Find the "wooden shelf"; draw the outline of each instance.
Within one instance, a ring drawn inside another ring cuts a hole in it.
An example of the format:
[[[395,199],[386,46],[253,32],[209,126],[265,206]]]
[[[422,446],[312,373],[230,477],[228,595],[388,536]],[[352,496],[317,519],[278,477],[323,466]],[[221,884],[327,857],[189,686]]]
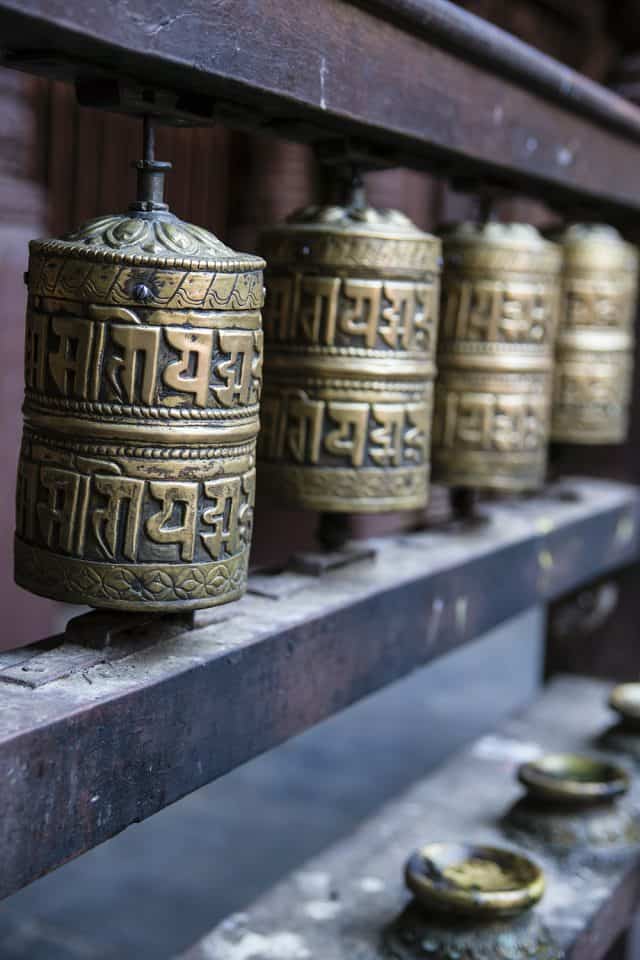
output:
[[[0,26],[5,64],[70,80],[129,80],[140,85],[142,101],[158,88],[177,94],[165,111],[191,113],[204,124],[213,120],[267,130],[292,139],[318,141],[353,137],[386,164],[404,163],[451,176],[493,181],[525,192],[542,194],[548,202],[618,220],[640,209],[637,175],[640,111],[626,101],[491,25],[443,0],[328,0],[311,4],[304,0],[264,0],[258,6],[236,0],[207,3],[202,0],[184,0],[177,13],[173,0],[129,0],[114,12],[110,5],[92,5],[80,0],[0,0]]]
[[[518,764],[542,752],[593,751],[599,735],[613,723],[613,716],[605,707],[609,684],[568,676],[554,681],[531,708],[493,734],[481,738],[369,820],[353,835],[305,865],[242,913],[225,921],[183,956],[183,960],[230,960],[252,944],[257,953],[277,956],[277,943],[288,945],[292,955],[337,960],[388,958],[381,945],[381,933],[411,901],[402,879],[403,864],[411,852],[428,842],[460,840],[514,847],[514,840],[501,829],[501,819],[523,793],[515,777]],[[602,960],[635,917],[640,879],[640,849],[628,848],[557,858],[538,841],[528,848],[546,874],[546,893],[532,914],[552,938],[566,960]],[[635,776],[630,798],[619,802],[637,816],[639,787],[632,757],[613,755]]]
[[[636,488],[607,482],[575,480],[535,498],[481,505],[488,522],[468,530],[426,532],[371,541],[374,557],[315,576],[286,571],[253,579],[252,593],[233,605],[199,613],[190,628],[180,617],[137,620],[131,632],[96,650],[106,615],[96,613],[70,643],[55,637],[40,647],[0,654],[0,847],[3,853],[0,896],[4,896],[228,771],[435,658],[472,641],[491,628],[535,604],[544,603],[588,581],[640,559],[640,493]]]

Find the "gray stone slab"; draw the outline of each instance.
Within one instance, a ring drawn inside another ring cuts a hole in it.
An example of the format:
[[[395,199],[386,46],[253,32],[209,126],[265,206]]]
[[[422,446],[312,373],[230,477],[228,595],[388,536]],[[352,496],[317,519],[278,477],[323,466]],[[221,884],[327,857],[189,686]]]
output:
[[[303,867],[244,912],[228,918],[184,956],[185,960],[378,960],[382,957],[381,932],[411,901],[402,881],[403,864],[410,852],[428,841],[462,839],[505,845],[506,839],[500,828],[501,817],[522,792],[514,776],[519,762],[545,752],[595,749],[597,735],[613,720],[605,705],[607,684],[578,678],[558,679],[522,716],[506,723],[497,734],[484,736],[388,806],[345,841]],[[594,960],[603,956],[631,917],[639,890],[638,851],[614,859],[586,863],[574,858],[559,860],[536,849],[535,854],[547,874],[547,893],[535,913],[567,957]],[[640,806],[640,789],[635,775],[630,797],[623,801],[636,811]],[[467,678],[469,697],[473,697],[473,679]],[[635,773],[633,762],[621,758],[630,771]]]
[[[50,936],[58,944],[72,938],[111,960],[166,960],[187,947],[230,913],[241,909],[296,867],[359,827],[363,820],[465,743],[493,727],[534,695],[539,682],[544,618],[542,609],[534,609],[508,622],[474,644],[444,658],[195,793],[26,888],[0,904],[0,956],[4,960],[23,960],[25,943],[35,950],[33,936]],[[4,917],[30,933],[18,941],[1,924]],[[77,960],[70,948],[67,960]]]

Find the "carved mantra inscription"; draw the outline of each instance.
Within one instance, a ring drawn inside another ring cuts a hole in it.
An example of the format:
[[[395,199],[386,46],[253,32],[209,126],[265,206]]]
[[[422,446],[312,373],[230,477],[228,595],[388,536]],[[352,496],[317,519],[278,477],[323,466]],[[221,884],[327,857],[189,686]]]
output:
[[[437,288],[434,284],[307,275],[293,274],[270,276],[264,315],[266,337],[275,344],[292,343],[327,346],[348,346],[406,351],[434,352],[437,315]]]
[[[311,509],[347,510],[406,509],[423,505],[426,501],[432,410],[432,396],[437,324],[438,289],[436,280],[415,281],[351,276],[329,276],[300,273],[277,273],[269,277],[265,324],[267,343],[267,372],[259,449],[266,482],[280,495]]]
[[[433,462],[435,479],[448,484],[503,489],[532,489],[544,481],[550,414],[551,369],[558,308],[558,285],[550,278],[527,280],[504,277],[462,276],[445,269],[442,327],[438,362],[439,374],[435,397]]]
[[[498,280],[479,280],[475,281],[453,281],[447,285],[443,298],[442,341],[452,340],[510,344],[527,343],[538,345],[548,344],[554,339],[557,311],[557,300],[547,284],[533,284],[522,282],[506,282]]]
[[[525,395],[465,392],[436,387],[437,405],[441,415],[437,419],[434,430],[434,442],[445,449],[465,449],[499,453],[535,451],[545,444],[548,426],[549,402],[544,382],[541,382],[541,393]]]
[[[72,467],[34,461],[23,455],[19,466],[17,496],[17,535],[27,541],[36,543],[57,553],[98,561],[149,563],[161,557],[168,563],[220,560],[233,556],[249,545],[256,474],[251,470],[240,476],[201,481],[175,480],[150,480],[126,475],[119,462],[76,456]]]
[[[51,597],[101,606],[164,610],[221,603],[241,595],[245,587],[255,492],[255,450],[262,371],[262,335],[258,310],[173,310],[77,302],[32,295],[27,315],[25,354],[25,424],[17,487],[16,579],[22,585]]]
[[[201,327],[143,324],[138,314],[127,308],[90,305],[86,317],[33,309],[27,313],[25,356],[25,383],[28,390],[41,394],[94,402],[100,401],[130,404],[207,407],[212,406],[231,407],[256,403],[259,399],[262,362],[262,332],[250,329],[205,329]]]
[[[580,443],[620,443],[626,440],[633,371],[633,321],[635,301],[635,287],[633,275],[620,274],[614,278],[567,276],[564,281],[561,315],[562,319],[557,348],[554,380],[552,434],[553,440]]]
[[[589,278],[573,277],[566,278],[563,285],[563,294],[561,308],[562,328],[575,327],[600,327],[620,329],[631,329],[633,321],[633,310],[635,298],[635,288],[632,278],[622,276],[617,280],[600,280],[596,282]]]
[[[424,464],[427,460],[427,447],[431,416],[430,405],[424,402],[395,404],[313,400],[304,390],[289,390],[275,396],[267,394],[262,409],[262,428],[259,445],[260,455],[266,460],[287,459],[296,464],[331,464],[358,467],[365,465],[383,467]]]

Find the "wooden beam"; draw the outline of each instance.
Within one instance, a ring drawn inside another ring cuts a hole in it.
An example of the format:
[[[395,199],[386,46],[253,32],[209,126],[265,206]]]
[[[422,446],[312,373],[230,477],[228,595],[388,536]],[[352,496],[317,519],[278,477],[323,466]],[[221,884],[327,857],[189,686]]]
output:
[[[430,531],[372,541],[376,556],[315,576],[288,571],[254,578],[249,596],[234,604],[198,614],[192,629],[176,618],[119,619],[120,634],[106,632],[104,615],[95,614],[95,632],[77,629],[66,638],[52,638],[44,646],[0,655],[0,895],[4,896],[210,781],[435,658],[472,641],[506,619],[640,557],[640,493],[634,487],[582,479],[536,498],[483,505],[487,523],[466,531]]]
[[[157,110],[191,116],[203,123],[219,120],[265,129],[295,139],[354,138],[388,164],[405,163],[449,176],[493,180],[514,189],[543,194],[547,200],[569,207],[584,207],[616,219],[640,209],[636,156],[640,139],[639,109],[502,31],[443,0],[324,0],[310,5],[306,0],[263,0],[259,5],[237,0],[185,0],[177,11],[173,0],[129,0],[115,11],[108,5],[90,5],[81,0],[0,0],[0,24],[4,63],[82,82],[109,78],[138,83],[142,102],[160,88],[178,95]]]

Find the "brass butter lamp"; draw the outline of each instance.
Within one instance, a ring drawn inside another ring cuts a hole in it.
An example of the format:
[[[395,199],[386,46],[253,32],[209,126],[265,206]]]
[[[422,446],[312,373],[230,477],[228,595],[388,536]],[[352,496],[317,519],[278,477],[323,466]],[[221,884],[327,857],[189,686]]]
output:
[[[526,790],[526,795],[509,810],[502,823],[507,835],[521,844],[561,857],[569,855],[590,859],[595,856],[601,859],[624,855],[640,842],[640,825],[634,809],[623,800],[630,787],[630,778],[625,769],[618,764],[592,756],[577,754],[551,754],[522,765],[518,771],[518,778]]]
[[[383,937],[388,956],[403,960],[427,957],[437,960],[493,960],[506,955],[512,960],[525,960],[534,956],[539,960],[560,960],[562,954],[532,908],[542,899],[545,887],[544,871],[528,856],[512,849],[465,842],[437,842],[428,844],[412,854],[405,867],[405,882],[415,898],[384,931]]]
[[[407,885],[421,905],[428,909],[450,913],[458,917],[473,917],[492,920],[517,915],[537,904],[544,892],[544,877],[542,869],[525,855],[507,849],[463,843],[432,843],[425,846],[411,856],[405,868],[405,877]]]

